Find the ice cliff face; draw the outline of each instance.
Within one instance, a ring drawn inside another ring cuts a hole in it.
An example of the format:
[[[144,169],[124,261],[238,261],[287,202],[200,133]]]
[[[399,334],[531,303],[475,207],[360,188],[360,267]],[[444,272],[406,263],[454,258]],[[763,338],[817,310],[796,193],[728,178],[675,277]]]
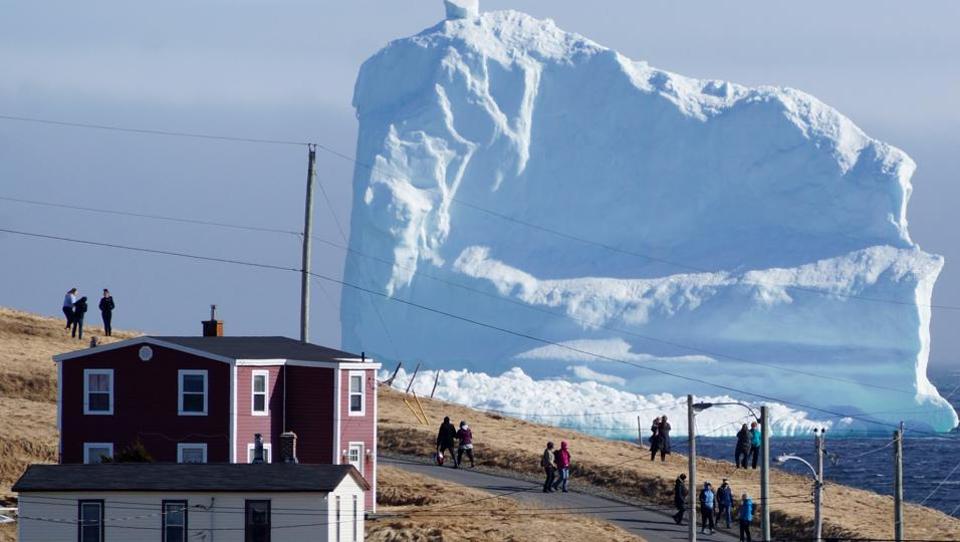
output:
[[[545,21],[512,11],[477,14],[455,9],[455,16],[417,35],[392,42],[362,65],[353,100],[360,124],[355,175],[348,280],[403,299],[564,344],[550,347],[345,288],[342,306],[343,347],[374,352],[384,359],[423,360],[432,366],[498,372],[517,365],[532,376],[602,381],[628,391],[715,394],[718,390],[614,361],[619,360],[885,421],[911,420],[944,431],[957,424],[956,414],[926,379],[931,296],[943,259],[921,251],[908,236],[906,213],[915,163],[899,149],[872,139],[838,112],[801,91],[693,79],[652,68]]]

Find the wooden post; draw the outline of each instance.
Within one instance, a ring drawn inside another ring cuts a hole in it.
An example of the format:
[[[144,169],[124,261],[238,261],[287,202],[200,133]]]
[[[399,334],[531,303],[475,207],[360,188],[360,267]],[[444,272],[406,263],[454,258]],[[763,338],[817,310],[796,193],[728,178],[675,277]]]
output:
[[[904,538],[903,511],[903,484],[902,467],[903,463],[902,434],[902,421],[901,428],[893,433],[894,443],[894,457],[895,461],[894,478],[894,538],[897,542],[901,542]]]
[[[439,376],[440,371],[438,370],[436,371],[435,380],[430,396],[430,399],[433,399],[438,384]]]
[[[421,364],[418,362],[416,366],[415,370],[408,383],[408,385],[405,393],[409,394],[411,389],[419,370]]]
[[[382,383],[388,386],[388,387],[392,387],[392,385],[402,365],[402,361],[398,363],[390,378],[389,378]]]
[[[638,430],[638,443],[640,447],[640,448],[644,448],[644,446],[642,436],[642,427],[641,418],[638,414],[637,418]]]

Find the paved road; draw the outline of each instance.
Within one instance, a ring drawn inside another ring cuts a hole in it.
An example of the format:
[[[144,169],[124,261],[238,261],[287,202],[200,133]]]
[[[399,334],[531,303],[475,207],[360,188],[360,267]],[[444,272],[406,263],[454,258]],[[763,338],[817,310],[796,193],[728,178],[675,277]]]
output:
[[[512,499],[542,507],[575,507],[581,510],[588,510],[590,516],[608,521],[651,542],[673,542],[687,539],[687,524],[677,526],[669,515],[658,510],[627,506],[622,502],[593,495],[572,491],[566,494],[544,494],[541,490],[542,486],[531,482],[464,469],[452,469],[404,459],[380,457],[381,464],[388,465],[412,472],[456,483],[493,494],[504,494]],[[698,540],[724,542],[734,541],[739,538],[718,531],[715,535],[698,535]]]

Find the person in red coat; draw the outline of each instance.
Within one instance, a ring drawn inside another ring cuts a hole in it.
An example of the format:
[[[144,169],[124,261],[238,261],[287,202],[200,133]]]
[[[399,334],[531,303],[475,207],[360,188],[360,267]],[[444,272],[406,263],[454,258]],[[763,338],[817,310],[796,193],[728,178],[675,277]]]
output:
[[[554,452],[554,462],[558,472],[558,476],[552,488],[556,491],[558,488],[562,488],[562,492],[568,492],[567,486],[568,484],[571,461],[571,455],[566,441],[561,441],[559,449]]]
[[[472,436],[472,431],[465,421],[460,421],[460,427],[456,435],[459,442],[457,457],[455,468],[459,468],[462,461],[465,453],[471,462],[471,468],[474,468],[474,460]]]

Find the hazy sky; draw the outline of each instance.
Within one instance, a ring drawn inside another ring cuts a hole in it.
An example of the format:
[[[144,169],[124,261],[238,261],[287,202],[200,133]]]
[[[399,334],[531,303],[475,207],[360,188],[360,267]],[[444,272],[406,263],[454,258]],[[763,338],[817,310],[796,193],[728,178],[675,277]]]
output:
[[[0,114],[250,137],[316,141],[352,155],[357,127],[351,103],[354,78],[362,61],[392,39],[418,32],[442,19],[442,0],[256,1],[194,2],[5,2],[0,9]],[[957,244],[960,110],[960,2],[835,1],[703,3],[620,1],[486,1],[483,10],[512,8],[555,19],[560,26],[661,68],[691,76],[797,87],[840,109],[871,135],[904,149],[919,163],[909,213],[912,234],[925,250],[946,256],[947,264],[935,291],[935,304],[960,305],[960,248]],[[305,150],[298,147],[193,140],[56,127],[0,120],[0,197],[15,197],[296,230],[302,227]],[[64,290],[76,285],[94,298],[102,287],[111,287],[117,298],[116,326],[172,334],[197,334],[210,302],[219,304],[228,333],[297,335],[299,278],[296,274],[117,251],[0,234],[0,305],[57,315]],[[39,207],[0,200],[0,227],[299,267],[299,240],[291,235],[245,232]],[[329,194],[339,223],[348,228],[351,163],[320,152],[317,177]],[[960,359],[960,311],[939,310],[933,314],[933,367],[941,369]],[[314,288],[312,340],[333,346],[339,345],[338,287]],[[316,271],[340,276],[344,251],[319,244],[314,250]],[[344,242],[319,192],[314,233],[336,243]]]

